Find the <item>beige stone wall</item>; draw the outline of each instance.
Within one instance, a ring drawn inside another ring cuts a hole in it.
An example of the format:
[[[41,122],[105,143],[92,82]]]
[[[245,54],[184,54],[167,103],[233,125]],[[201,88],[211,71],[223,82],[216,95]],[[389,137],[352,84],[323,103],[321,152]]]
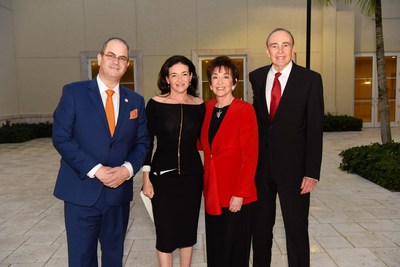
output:
[[[19,113],[19,103],[17,87],[17,75],[16,66],[15,49],[13,9],[11,0],[0,0],[0,127],[2,126],[1,119],[3,117],[7,117],[15,115]]]
[[[306,34],[306,1],[290,0],[281,1],[269,0],[115,0],[34,0],[0,0],[1,58],[5,57],[7,64],[0,64],[0,81],[7,84],[0,87],[0,121],[2,116],[50,117],[58,102],[63,84],[81,79],[80,52],[85,51],[97,51],[104,40],[111,36],[119,36],[127,40],[133,50],[140,50],[143,55],[143,88],[139,89],[147,100],[157,92],[156,81],[158,72],[165,59],[174,54],[182,54],[190,58],[193,50],[227,50],[239,49],[248,51],[248,67],[250,71],[269,62],[264,52],[266,34],[276,27],[285,27],[292,31],[296,39],[297,63],[305,66]],[[323,74],[325,90],[325,102],[327,112],[353,115],[353,92],[354,54],[360,52],[372,52],[375,46],[373,21],[360,13],[357,8],[343,4],[337,6],[323,7],[313,0],[312,20],[311,68]],[[398,32],[400,21],[400,0],[383,0],[384,8],[385,45],[387,50],[400,52],[400,36]],[[3,31],[7,37],[3,38]]]

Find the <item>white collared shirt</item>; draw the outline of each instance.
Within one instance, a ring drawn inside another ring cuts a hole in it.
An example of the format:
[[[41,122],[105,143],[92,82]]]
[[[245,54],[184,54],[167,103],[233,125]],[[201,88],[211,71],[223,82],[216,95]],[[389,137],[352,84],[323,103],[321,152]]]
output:
[[[274,79],[277,72],[272,65],[267,75],[266,84],[265,91],[266,89],[266,101],[268,109],[270,111],[270,107],[271,93]],[[279,79],[281,86],[281,95],[283,95],[284,90],[286,86],[293,64],[292,61],[281,71],[281,75],[282,74],[279,78]]]
[[[113,99],[114,110],[115,118],[115,122],[118,122],[120,96],[119,83],[113,88],[108,88],[100,78],[98,74],[96,78],[98,85],[100,94],[102,99],[103,105],[105,108],[107,98],[108,96],[106,92],[106,90],[110,89],[114,89],[114,93],[112,97]],[[87,173],[87,176],[91,178],[95,178],[95,174],[103,165],[99,163],[94,167]],[[133,167],[130,162],[125,161],[121,166],[125,167],[129,170],[130,176],[127,180],[128,180],[133,176],[134,172]]]

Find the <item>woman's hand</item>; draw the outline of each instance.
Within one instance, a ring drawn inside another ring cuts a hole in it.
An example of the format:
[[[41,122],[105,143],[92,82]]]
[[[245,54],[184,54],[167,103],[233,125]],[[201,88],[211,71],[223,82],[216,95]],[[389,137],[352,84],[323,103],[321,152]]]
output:
[[[243,199],[242,197],[238,197],[232,196],[230,203],[229,208],[230,211],[235,213],[241,210],[242,205],[243,201]]]
[[[143,188],[142,190],[144,195],[151,199],[153,198],[154,194],[154,189],[149,177],[149,172],[143,172]]]

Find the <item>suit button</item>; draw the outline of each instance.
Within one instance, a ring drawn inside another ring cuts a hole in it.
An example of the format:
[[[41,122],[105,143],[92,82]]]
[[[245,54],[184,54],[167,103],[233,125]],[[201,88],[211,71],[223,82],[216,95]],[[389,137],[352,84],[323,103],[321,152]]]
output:
[[[210,156],[211,159],[213,157],[211,153]]]
[[[112,149],[114,148],[114,145],[110,144],[112,145],[108,146]]]

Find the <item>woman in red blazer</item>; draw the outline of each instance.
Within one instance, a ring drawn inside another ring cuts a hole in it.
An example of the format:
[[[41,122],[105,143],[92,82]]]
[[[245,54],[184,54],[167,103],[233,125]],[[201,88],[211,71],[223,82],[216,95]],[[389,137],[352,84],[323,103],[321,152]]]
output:
[[[248,266],[251,240],[250,221],[250,213],[251,203],[257,200],[256,186],[254,181],[258,154],[258,131],[255,113],[252,105],[239,99],[235,99],[232,93],[239,77],[239,70],[229,57],[221,56],[216,58],[208,64],[207,74],[211,89],[216,96],[216,100],[211,100],[206,103],[206,113],[201,134],[201,144],[204,151],[204,186],[207,256],[208,267],[221,267]]]

